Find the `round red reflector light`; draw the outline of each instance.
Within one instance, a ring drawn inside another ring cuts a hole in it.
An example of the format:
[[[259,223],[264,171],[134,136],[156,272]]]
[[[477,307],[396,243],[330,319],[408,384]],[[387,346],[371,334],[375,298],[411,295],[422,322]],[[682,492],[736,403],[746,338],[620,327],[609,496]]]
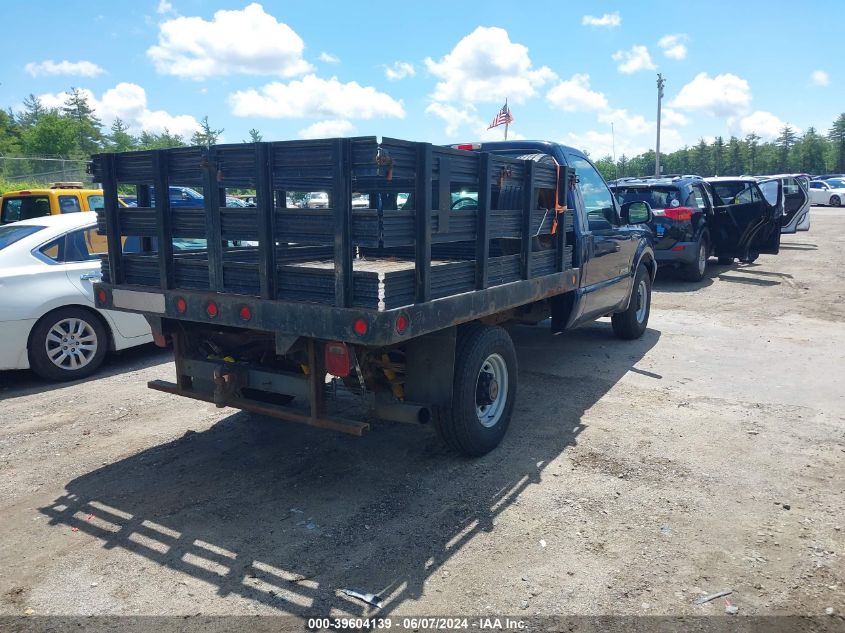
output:
[[[368,330],[368,326],[366,322],[362,319],[357,319],[354,324],[354,330],[357,335],[362,336],[366,334]]]
[[[409,320],[407,316],[403,315],[399,315],[396,320],[395,325],[397,333],[403,334],[407,329],[409,325]]]
[[[217,305],[213,302],[209,302],[206,306],[206,311],[209,317],[213,318],[218,315],[218,309]]]
[[[105,304],[107,300],[107,294],[105,290],[101,289],[99,289],[97,293],[97,298],[100,304]]]
[[[184,314],[187,309],[187,303],[185,299],[181,297],[178,297],[175,302],[176,309],[180,314]]]
[[[239,309],[239,314],[240,318],[244,321],[249,321],[252,316],[249,306],[244,305]]]

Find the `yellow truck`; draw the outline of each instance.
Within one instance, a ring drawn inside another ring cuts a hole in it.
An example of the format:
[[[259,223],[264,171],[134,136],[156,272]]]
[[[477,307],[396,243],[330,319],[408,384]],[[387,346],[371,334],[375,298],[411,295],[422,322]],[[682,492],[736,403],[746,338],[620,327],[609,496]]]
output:
[[[2,195],[2,207],[0,211],[0,224],[6,224],[21,220],[57,214],[88,211],[92,211],[103,207],[103,191],[98,189],[83,189],[83,183],[71,182],[59,182],[51,184],[49,188],[11,191]],[[121,206],[126,206],[121,202]]]

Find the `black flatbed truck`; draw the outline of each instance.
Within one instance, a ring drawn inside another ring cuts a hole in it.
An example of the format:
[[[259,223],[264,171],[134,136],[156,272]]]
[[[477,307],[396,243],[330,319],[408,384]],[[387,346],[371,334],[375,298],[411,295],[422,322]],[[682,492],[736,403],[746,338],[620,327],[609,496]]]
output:
[[[613,331],[621,338],[638,338],[646,328],[656,264],[647,227],[651,212],[643,202],[620,207],[593,166],[582,152],[561,145],[527,141],[446,147],[387,138],[357,138],[222,145],[94,155],[90,168],[95,181],[102,182],[105,201],[97,221],[109,244],[95,296],[98,307],[140,313],[147,317],[158,345],[173,344],[176,382],[151,381],[150,388],[286,420],[361,435],[370,423],[327,412],[331,382],[364,401],[371,417],[434,425],[449,446],[467,455],[484,455],[500,443],[511,417],[517,382],[516,354],[503,322],[539,323],[550,316],[555,334],[603,315],[612,315]],[[203,207],[178,207],[154,191],[169,191],[170,184],[202,189]],[[330,209],[287,208],[289,192],[329,192]],[[226,189],[255,189],[257,207],[226,208]],[[118,206],[118,189],[133,185],[139,207]],[[352,208],[353,191],[368,195],[368,209]]]

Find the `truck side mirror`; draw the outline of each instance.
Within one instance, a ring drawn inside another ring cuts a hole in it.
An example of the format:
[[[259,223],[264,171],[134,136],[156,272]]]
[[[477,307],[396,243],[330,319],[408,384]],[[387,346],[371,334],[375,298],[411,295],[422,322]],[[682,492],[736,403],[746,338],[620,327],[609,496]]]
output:
[[[632,201],[621,204],[621,215],[625,224],[645,224],[651,221],[653,216],[650,205],[643,201]]]

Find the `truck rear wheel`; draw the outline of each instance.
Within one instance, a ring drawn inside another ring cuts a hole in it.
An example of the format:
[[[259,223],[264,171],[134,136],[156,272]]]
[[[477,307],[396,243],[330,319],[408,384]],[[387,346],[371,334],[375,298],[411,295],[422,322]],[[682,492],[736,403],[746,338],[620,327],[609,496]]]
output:
[[[651,278],[648,271],[644,266],[640,265],[635,276],[628,308],[625,311],[613,314],[611,318],[614,334],[619,338],[631,340],[639,338],[646,329],[650,312],[651,296]]]
[[[452,404],[440,417],[437,424],[438,433],[449,447],[465,455],[475,457],[488,453],[498,445],[506,432],[512,414],[517,384],[517,364],[515,350],[510,336],[501,327],[478,324],[472,324],[459,331],[456,353]]]

